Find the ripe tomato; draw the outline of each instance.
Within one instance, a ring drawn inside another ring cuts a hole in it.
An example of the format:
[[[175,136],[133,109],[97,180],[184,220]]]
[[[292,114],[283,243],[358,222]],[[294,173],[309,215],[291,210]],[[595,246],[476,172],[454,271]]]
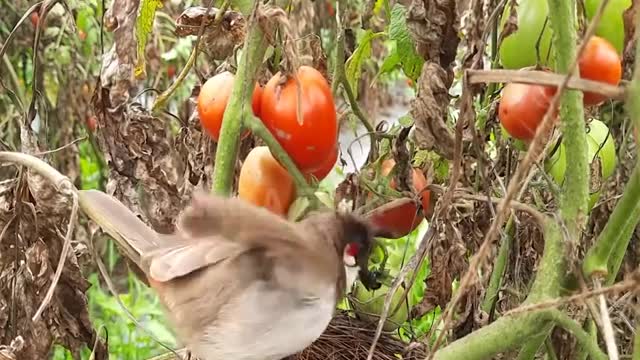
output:
[[[418,227],[423,220],[413,199],[409,198],[400,198],[387,203],[373,210],[366,215],[367,219],[376,227],[379,233],[384,234],[383,236],[389,238],[399,238],[405,236]]]
[[[97,119],[95,116],[91,116],[86,119],[86,123],[88,128],[90,132],[94,132],[96,130],[97,126]]]
[[[498,117],[502,125],[509,134],[516,139],[525,140],[532,140],[537,129],[549,107],[552,98],[556,90],[554,87],[514,83],[508,83],[502,91],[502,96],[500,101]]]
[[[171,64],[169,64],[167,68],[167,75],[170,79],[174,77],[176,72],[176,68],[175,65]]]
[[[537,65],[537,55],[536,44],[540,38],[539,50],[540,66],[551,66],[553,54],[550,50],[552,46],[552,31],[549,21],[545,23],[549,12],[547,0],[517,0],[517,30],[504,38],[500,46],[499,52],[500,60],[504,68],[509,69],[519,69],[525,67]],[[509,17],[511,11],[510,0],[505,7],[501,21],[501,29],[503,29]]]
[[[35,11],[30,14],[30,19],[33,26],[36,27],[38,23],[39,19],[39,15],[37,11]]]
[[[232,73],[226,71],[209,78],[201,87],[197,102],[197,108],[200,120],[202,126],[214,140],[218,141],[223,118],[230,94],[232,90],[235,77]],[[261,87],[256,83],[252,100],[252,106],[254,114],[258,115],[261,99]],[[245,130],[242,136],[246,137],[250,131]]]
[[[605,8],[600,21],[596,29],[595,35],[605,38],[608,41],[616,48],[618,54],[622,54],[624,47],[624,39],[625,35],[624,30],[624,25],[623,14],[632,5],[632,0],[610,0]],[[584,5],[587,18],[590,22],[595,15],[602,1],[603,0],[585,0]]]
[[[302,124],[297,121],[297,85],[295,80],[291,77],[280,89],[278,85],[281,80],[281,74],[278,73],[271,78],[264,88],[260,115],[265,125],[280,143],[301,171],[305,172],[318,167],[330,156],[337,143],[338,129],[336,110],[331,90],[326,80],[318,70],[308,66],[301,66],[297,73],[302,88],[301,92]]]
[[[601,37],[593,36],[588,42],[579,61],[580,76],[586,79],[603,82],[613,85],[618,85],[621,79],[622,73],[622,68],[621,59],[615,48],[608,41]],[[583,102],[587,105],[595,105],[600,103],[607,99],[605,96],[596,93],[584,92]]]
[[[329,156],[321,165],[314,169],[309,171],[305,174],[308,180],[312,176],[319,181],[323,180],[333,169],[337,161],[339,152],[337,145]]]
[[[426,216],[430,216],[431,208],[431,192],[425,189],[428,184],[426,179],[423,173],[419,169],[413,168],[412,171],[412,178],[413,186],[417,192],[422,191],[421,196],[421,200],[422,208]],[[395,165],[395,159],[386,159],[381,165],[381,174],[384,176],[388,176],[392,170]],[[394,189],[396,189],[396,184],[395,179],[391,179],[390,186]]]
[[[326,4],[327,10],[330,16],[333,17],[335,14],[335,10],[331,2],[329,1],[327,1]]]
[[[247,156],[241,168],[238,183],[238,197],[255,205],[263,207],[277,214],[286,215],[290,206],[294,199],[295,191],[295,186],[291,175],[275,160],[267,146],[259,146],[251,150]]]
[[[78,36],[81,41],[84,41],[85,40],[87,35],[86,34],[83,30],[79,30],[78,32]]]

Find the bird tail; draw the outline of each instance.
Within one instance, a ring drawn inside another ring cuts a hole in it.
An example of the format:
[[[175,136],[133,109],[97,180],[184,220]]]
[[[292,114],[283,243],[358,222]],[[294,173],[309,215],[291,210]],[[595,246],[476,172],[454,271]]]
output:
[[[143,222],[130,210],[115,198],[103,192],[96,190],[79,190],[79,202],[83,211],[107,233],[115,240],[126,257],[134,263],[142,270],[146,272],[141,263],[141,256],[158,247],[158,238],[159,234]]]

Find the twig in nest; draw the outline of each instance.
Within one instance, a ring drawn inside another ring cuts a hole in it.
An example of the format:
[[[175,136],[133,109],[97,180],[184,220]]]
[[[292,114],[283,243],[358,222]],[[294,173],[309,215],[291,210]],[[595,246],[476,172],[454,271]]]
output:
[[[526,182],[521,184],[522,180],[529,171],[533,163],[537,163],[544,154],[541,150],[549,132],[554,124],[552,115],[559,104],[561,98],[573,74],[577,68],[579,60],[587,44],[587,40],[592,36],[608,1],[604,0],[600,5],[586,32],[576,53],[576,57],[573,61],[551,101],[541,123],[538,127],[525,156],[521,161],[509,183],[506,194],[498,206],[498,211],[479,249],[471,259],[467,270],[461,279],[457,292],[443,312],[436,325],[443,321],[443,326],[434,343],[428,359],[432,359],[447,332],[449,323],[460,300],[474,280],[478,269],[490,253],[491,247],[509,211],[511,202],[520,189],[527,186]]]
[[[507,312],[502,316],[511,316],[526,312],[532,312],[534,311],[552,307],[558,307],[568,303],[581,301],[581,302],[594,297],[606,294],[618,293],[628,291],[637,288],[639,284],[637,276],[632,278],[625,280],[611,286],[584,292],[575,295],[539,302],[534,304],[518,307]]]

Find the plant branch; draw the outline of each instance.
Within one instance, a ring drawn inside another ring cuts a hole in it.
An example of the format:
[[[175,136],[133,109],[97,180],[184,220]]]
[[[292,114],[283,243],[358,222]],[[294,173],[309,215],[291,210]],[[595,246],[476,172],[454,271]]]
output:
[[[597,343],[579,324],[561,311],[554,310],[549,312],[549,317],[557,324],[572,334],[577,340],[587,351],[593,360],[607,360],[608,358],[606,354],[599,348]]]
[[[502,279],[506,268],[509,255],[512,246],[515,229],[514,221],[512,216],[507,223],[499,250],[497,258],[494,265],[489,284],[486,291],[485,296],[480,308],[489,315],[490,315],[494,307],[502,283]]]
[[[261,65],[267,46],[262,28],[258,23],[258,13],[261,4],[261,0],[256,0],[247,26],[249,30],[247,34],[240,64],[239,64],[230,98],[223,117],[219,139],[217,146],[213,175],[213,192],[222,195],[228,195],[232,192],[234,170],[240,141],[243,119],[250,115],[252,111],[251,102],[258,71]]]

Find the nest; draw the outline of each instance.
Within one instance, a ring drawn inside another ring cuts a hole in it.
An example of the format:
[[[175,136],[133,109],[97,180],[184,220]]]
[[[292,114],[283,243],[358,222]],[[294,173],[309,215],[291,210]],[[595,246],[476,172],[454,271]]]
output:
[[[333,319],[323,334],[310,346],[300,353],[290,357],[288,360],[343,360],[366,359],[375,334],[376,323],[372,324],[349,316],[347,312],[340,312]],[[397,360],[400,354],[404,360],[427,358],[424,346],[410,349],[407,344],[388,333],[383,333],[378,342],[373,356],[373,360]]]

